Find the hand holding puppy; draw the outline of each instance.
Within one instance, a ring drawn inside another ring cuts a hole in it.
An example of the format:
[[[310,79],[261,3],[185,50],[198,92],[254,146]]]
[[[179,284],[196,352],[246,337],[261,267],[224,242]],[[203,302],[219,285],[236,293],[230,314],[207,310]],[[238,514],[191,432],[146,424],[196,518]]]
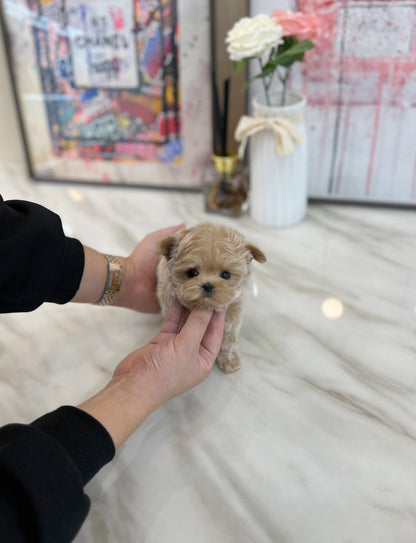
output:
[[[122,275],[121,286],[111,305],[132,309],[144,313],[160,313],[160,306],[156,294],[156,269],[160,258],[157,252],[158,243],[167,236],[173,234],[184,227],[183,223],[155,231],[145,236],[128,257],[116,256],[122,265]],[[84,252],[85,260],[82,278],[77,292],[71,301],[81,303],[96,303],[101,297],[106,286],[108,275],[108,262],[103,254],[89,247],[84,245]]]
[[[97,394],[78,407],[90,414],[102,423],[111,435],[116,447],[121,445],[153,411],[168,400],[177,396],[199,384],[207,378],[214,364],[222,343],[225,315],[225,311],[200,310],[189,312],[176,299],[167,313],[160,332],[145,346],[131,353],[116,367],[113,377],[106,387]]]
[[[163,231],[158,232],[160,254],[164,255],[160,260],[157,271],[157,294],[162,310],[166,316],[160,332],[146,345],[127,356],[117,367],[111,380],[103,390],[79,406],[102,423],[112,436],[115,446],[119,447],[158,406],[202,382],[209,374],[215,361],[225,373],[239,369],[240,361],[237,349],[237,339],[241,321],[242,299],[249,275],[249,265],[253,259],[263,263],[266,259],[261,250],[246,241],[243,236],[233,229],[217,225],[204,224],[179,230],[175,227],[161,236]],[[153,271],[158,255],[149,262]],[[155,238],[146,242],[154,250]],[[150,308],[155,308],[154,291]],[[138,252],[144,254],[142,246]]]
[[[156,248],[161,239],[173,234],[184,227],[184,223],[174,226],[155,231],[147,235],[143,239],[136,247],[129,257],[123,258],[124,270],[124,277],[122,282],[121,289],[114,303],[115,306],[126,307],[144,313],[159,313],[160,309],[159,303],[156,294],[156,270],[159,260]]]
[[[175,299],[166,315],[160,332],[146,345],[131,354],[118,365],[114,373],[114,377],[119,377],[127,374],[131,376],[138,375],[149,384],[154,385],[155,394],[152,401],[159,405],[197,385],[207,378],[214,364],[222,342],[225,316],[226,311],[216,312],[209,310],[198,310],[190,312]]]

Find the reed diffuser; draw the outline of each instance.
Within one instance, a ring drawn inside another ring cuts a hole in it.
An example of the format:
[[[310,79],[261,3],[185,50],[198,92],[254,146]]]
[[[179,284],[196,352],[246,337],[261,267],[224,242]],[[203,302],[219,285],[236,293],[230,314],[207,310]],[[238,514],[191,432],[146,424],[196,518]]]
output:
[[[228,111],[229,107],[230,77],[223,82],[223,105],[221,110],[216,81],[215,70],[212,75],[214,142],[214,151],[211,166],[206,173],[204,186],[205,210],[211,213],[217,213],[236,217],[246,210],[247,192],[247,174],[243,163],[238,160],[237,154],[228,154],[227,149]]]

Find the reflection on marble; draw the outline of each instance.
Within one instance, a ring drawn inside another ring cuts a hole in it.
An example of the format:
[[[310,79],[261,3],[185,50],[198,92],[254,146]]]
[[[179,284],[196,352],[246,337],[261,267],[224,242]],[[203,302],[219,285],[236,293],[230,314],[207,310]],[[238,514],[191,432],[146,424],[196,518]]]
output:
[[[240,339],[241,371],[225,376],[216,367],[207,381],[153,413],[86,489],[93,501],[91,513],[77,538],[76,543],[170,543],[174,542],[267,543],[414,543],[416,534],[416,214],[412,211],[310,204],[306,220],[296,227],[277,231],[260,228],[247,217],[234,220],[205,215],[200,194],[33,183],[27,180],[18,166],[0,166],[0,187],[4,198],[32,199],[60,213],[68,233],[103,252],[127,254],[147,232],[183,221],[188,224],[210,219],[233,225],[266,252],[268,264],[253,264],[253,287],[248,296]],[[46,304],[32,314],[0,315],[0,423],[28,421],[62,404],[78,404],[107,381],[116,363],[132,350],[148,341],[158,330],[161,317],[136,314],[128,310],[78,305],[56,306]]]

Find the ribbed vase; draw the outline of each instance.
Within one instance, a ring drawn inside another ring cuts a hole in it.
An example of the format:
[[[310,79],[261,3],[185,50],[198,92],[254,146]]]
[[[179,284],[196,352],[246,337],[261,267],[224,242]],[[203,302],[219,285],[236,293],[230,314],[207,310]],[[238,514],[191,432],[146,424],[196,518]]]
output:
[[[283,228],[300,222],[306,214],[307,200],[307,146],[306,133],[303,118],[306,101],[303,96],[293,93],[288,93],[286,106],[268,106],[260,102],[258,98],[252,99],[253,116],[293,118],[303,119],[296,127],[304,138],[304,143],[295,145],[294,153],[282,157],[277,153],[275,135],[271,130],[263,130],[250,137],[250,214],[255,221],[265,226],[277,228]],[[273,103],[280,103],[280,94],[273,95]]]

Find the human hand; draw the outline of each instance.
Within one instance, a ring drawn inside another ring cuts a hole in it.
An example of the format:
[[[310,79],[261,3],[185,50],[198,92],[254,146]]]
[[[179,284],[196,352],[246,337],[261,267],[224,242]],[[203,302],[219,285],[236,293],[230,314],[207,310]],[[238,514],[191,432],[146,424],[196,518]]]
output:
[[[114,378],[127,377],[134,378],[147,383],[148,390],[152,390],[152,402],[157,406],[201,383],[209,374],[214,364],[222,342],[224,326],[225,312],[199,311],[188,312],[176,299],[169,310],[159,333],[145,346],[127,356],[117,367],[114,373]]]
[[[123,259],[123,278],[121,288],[114,302],[115,306],[125,307],[145,313],[159,313],[160,309],[159,303],[156,296],[156,270],[160,257],[157,252],[157,246],[159,241],[165,237],[173,234],[184,227],[184,223],[153,232],[147,235],[136,247],[130,256]]]
[[[78,407],[93,416],[107,429],[117,449],[156,408],[170,399],[186,391],[200,383],[209,375],[221,346],[224,327],[225,312],[199,311],[189,312],[175,300],[167,314],[159,334],[148,344],[130,354],[116,367],[113,377],[106,387]]]

